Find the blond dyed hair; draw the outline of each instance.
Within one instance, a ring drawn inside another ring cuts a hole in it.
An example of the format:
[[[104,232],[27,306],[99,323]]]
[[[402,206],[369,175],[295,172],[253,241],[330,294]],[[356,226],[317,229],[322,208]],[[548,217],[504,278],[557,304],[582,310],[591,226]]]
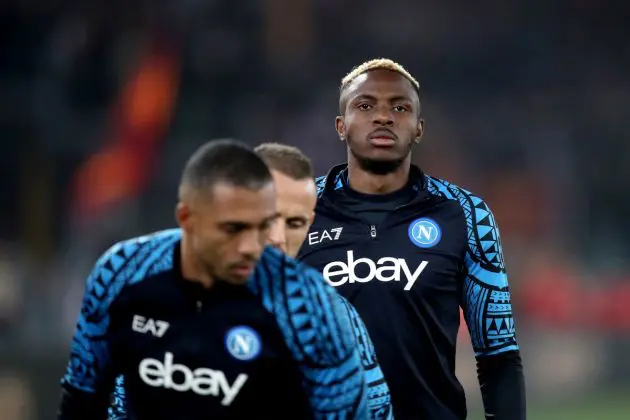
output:
[[[378,58],[367,61],[357,66],[353,69],[345,76],[342,79],[340,89],[342,90],[350,84],[355,79],[359,76],[367,72],[374,70],[389,70],[398,73],[410,81],[416,90],[420,90],[420,84],[402,65],[390,59],[382,58]]]
[[[339,108],[340,115],[343,115],[345,110],[346,100],[344,93],[345,89],[359,76],[370,71],[377,70],[386,70],[398,73],[409,81],[415,89],[419,98],[420,90],[420,84],[402,65],[390,59],[384,58],[377,58],[365,62],[352,69],[347,75],[342,78],[340,87]]]

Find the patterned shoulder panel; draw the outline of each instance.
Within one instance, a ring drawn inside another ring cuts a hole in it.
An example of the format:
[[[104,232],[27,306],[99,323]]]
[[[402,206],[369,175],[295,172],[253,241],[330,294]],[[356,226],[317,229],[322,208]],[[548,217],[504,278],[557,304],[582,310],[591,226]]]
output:
[[[433,177],[427,176],[427,186],[429,192],[450,199],[458,201],[464,212],[467,226],[468,248],[470,256],[484,268],[496,272],[505,272],[505,267],[498,228],[494,216],[485,201],[468,191],[446,181]]]
[[[120,242],[114,245],[99,258],[88,278],[76,329],[71,345],[70,360],[62,382],[87,392],[96,392],[109,361],[108,347],[105,341],[109,322],[109,307],[126,285],[136,283],[146,278],[172,268],[172,248],[180,237],[180,230],[169,230]]]
[[[317,196],[317,197],[321,197],[323,193],[326,182],[327,177],[325,176],[318,176],[320,177],[316,177],[314,181],[316,186]]]
[[[434,194],[458,201],[462,208],[466,218],[468,242],[468,251],[465,257],[466,273],[463,284],[461,304],[470,334],[476,356],[490,356],[519,349],[516,338],[511,299],[499,232],[494,216],[485,202],[480,198],[467,191],[440,179],[427,177],[428,190]]]
[[[367,410],[365,387],[365,379],[346,310],[334,291],[324,280],[320,273],[271,248],[267,248],[249,284],[252,291],[259,296],[266,309],[274,315],[294,358],[300,364],[304,377],[304,385],[317,419],[365,418],[354,415]]]

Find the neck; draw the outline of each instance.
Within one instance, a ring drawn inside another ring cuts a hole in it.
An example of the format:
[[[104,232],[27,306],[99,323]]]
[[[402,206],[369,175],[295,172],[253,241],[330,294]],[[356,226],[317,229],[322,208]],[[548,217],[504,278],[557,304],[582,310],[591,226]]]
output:
[[[183,233],[180,247],[181,269],[181,273],[183,278],[189,281],[201,283],[204,287],[209,288],[213,285],[214,280],[207,270],[204,269],[197,258],[193,254],[189,241],[185,233]]]
[[[354,190],[360,193],[376,195],[390,193],[402,189],[408,182],[410,170],[410,161],[408,157],[397,169],[390,173],[383,175],[375,174],[368,172],[361,168],[359,164],[353,159],[349,159],[348,164],[348,182],[350,187]]]

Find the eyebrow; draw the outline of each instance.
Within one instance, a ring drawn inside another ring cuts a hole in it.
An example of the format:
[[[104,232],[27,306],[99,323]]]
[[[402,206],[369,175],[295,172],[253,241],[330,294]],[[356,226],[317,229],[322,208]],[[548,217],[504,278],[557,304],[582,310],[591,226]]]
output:
[[[249,227],[254,226],[256,225],[251,223],[240,221],[235,221],[228,220],[224,221],[220,221],[219,225],[224,226],[230,225],[242,227]],[[274,214],[263,219],[260,225],[264,225],[264,224],[272,221],[280,217],[280,213],[278,212]]]
[[[358,100],[366,100],[376,101],[377,99],[374,95],[370,94],[360,94],[350,100],[352,102],[354,102]],[[402,101],[406,101],[410,102],[413,100],[409,97],[404,95],[398,95],[388,98],[388,101],[391,102]]]

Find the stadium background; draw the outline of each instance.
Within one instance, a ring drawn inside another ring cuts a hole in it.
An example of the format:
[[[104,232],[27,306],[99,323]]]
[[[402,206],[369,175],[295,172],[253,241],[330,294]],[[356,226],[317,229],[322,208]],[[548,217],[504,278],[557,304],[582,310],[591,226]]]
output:
[[[173,225],[173,206],[180,168],[188,154],[203,140],[227,135],[252,142],[281,141],[299,146],[314,159],[318,173],[343,160],[345,151],[333,132],[339,80],[352,66],[368,58],[386,56],[402,62],[421,82],[427,134],[414,159],[424,170],[475,191],[490,203],[501,226],[528,385],[530,420],[630,419],[630,196],[630,98],[627,3],[613,0],[446,1],[290,0],[68,1],[54,0],[3,0],[0,4],[0,380],[0,417],[4,420],[53,419],[61,375],[86,273],[99,253],[116,240]],[[472,419],[480,419],[480,399],[467,332],[462,331],[457,370],[468,391]]]

